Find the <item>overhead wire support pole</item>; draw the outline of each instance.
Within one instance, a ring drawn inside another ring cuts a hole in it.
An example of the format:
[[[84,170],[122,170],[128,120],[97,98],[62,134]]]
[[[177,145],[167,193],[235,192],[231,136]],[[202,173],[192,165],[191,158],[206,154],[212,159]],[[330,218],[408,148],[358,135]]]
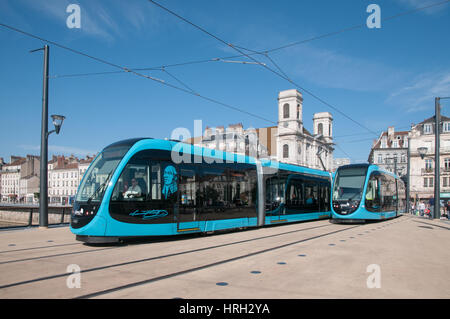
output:
[[[439,97],[436,97],[435,100],[435,173],[434,206],[434,211],[433,216],[436,220],[440,218],[440,129],[440,112]]]
[[[435,172],[434,195],[434,209],[433,218],[440,219],[440,143],[441,121],[441,114],[440,99],[449,99],[450,97],[436,97],[435,100]]]
[[[35,50],[31,50],[30,53],[35,52],[40,50],[44,50],[43,79],[42,109],[41,128],[41,137],[40,160],[40,183],[39,206],[39,227],[45,228],[48,227],[48,156],[48,97],[49,51],[49,46],[45,45],[44,47]]]

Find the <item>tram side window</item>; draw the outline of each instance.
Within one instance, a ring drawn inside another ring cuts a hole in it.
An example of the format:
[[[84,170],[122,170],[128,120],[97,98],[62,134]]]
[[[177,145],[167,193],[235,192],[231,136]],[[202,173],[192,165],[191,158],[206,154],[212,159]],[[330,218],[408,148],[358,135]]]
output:
[[[309,210],[319,211],[319,201],[318,184],[305,184],[304,188],[305,202],[305,207]]]
[[[286,204],[295,208],[300,207],[304,205],[304,202],[302,184],[301,180],[299,180],[291,179],[288,186],[287,190],[286,199]]]
[[[320,211],[326,212],[330,210],[330,187],[325,184],[321,184],[320,187]]]
[[[369,179],[366,191],[365,204],[367,209],[370,211],[376,212],[381,211],[381,202],[380,175],[371,174],[370,179]]]
[[[225,173],[223,169],[216,169],[212,168],[204,168],[200,176],[199,181],[199,188],[196,195],[198,199],[199,205],[202,207],[221,206],[225,206],[226,202],[229,198],[229,189],[227,183],[227,179]]]
[[[191,168],[190,169],[184,168],[180,168],[179,179],[180,202],[179,203],[181,207],[196,207],[197,201],[197,197],[198,189],[197,187],[198,183],[196,175],[197,175],[195,169]]]
[[[283,201],[283,193],[284,195],[283,188],[284,188],[282,183],[283,182],[278,179],[278,176],[273,176],[275,177],[271,177],[266,180],[266,210],[270,211],[276,209]]]
[[[148,164],[144,163],[129,163],[124,169],[115,186],[112,197],[112,201],[142,201],[146,200],[148,196],[149,184],[150,168]]]
[[[117,182],[113,192],[111,200],[116,201],[127,202],[163,200],[173,199],[174,195],[177,191],[178,175],[176,170],[173,165],[168,165],[164,162],[160,162],[144,160],[137,160],[127,164]]]
[[[229,181],[231,193],[232,203],[237,207],[248,206],[252,206],[256,204],[256,171],[247,170],[239,170],[231,169],[228,171],[229,177]]]
[[[226,164],[211,164],[203,166],[199,171],[198,180],[198,189],[196,193],[197,205],[198,209],[205,219],[211,220],[215,219],[228,218],[255,217],[256,212],[254,209],[257,197],[256,170],[236,163]]]
[[[398,189],[399,211],[404,211],[406,208],[406,191],[404,183],[400,180],[397,181],[398,185]]]
[[[395,179],[391,176],[390,176],[383,174],[382,177],[382,211],[386,212],[388,211],[392,211],[396,210],[397,198],[397,193]]]

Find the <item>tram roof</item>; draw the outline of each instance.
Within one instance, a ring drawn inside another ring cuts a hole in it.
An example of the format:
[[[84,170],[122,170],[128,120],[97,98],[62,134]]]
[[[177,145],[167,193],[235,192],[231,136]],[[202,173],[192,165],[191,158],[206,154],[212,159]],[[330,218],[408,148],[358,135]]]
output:
[[[159,149],[172,151],[174,147],[182,143],[181,147],[183,151],[187,151],[191,154],[202,156],[205,154],[204,149],[212,151],[208,156],[209,157],[220,159],[225,161],[228,160],[232,160],[239,163],[246,163],[256,165],[257,159],[251,156],[233,153],[197,146],[179,141],[173,140],[166,140],[150,138],[130,138],[113,143],[104,148],[107,148],[125,146],[133,147],[135,152],[136,151],[147,149]],[[260,159],[261,165],[264,167],[277,168],[297,172],[330,177],[330,172],[279,162],[268,159]]]

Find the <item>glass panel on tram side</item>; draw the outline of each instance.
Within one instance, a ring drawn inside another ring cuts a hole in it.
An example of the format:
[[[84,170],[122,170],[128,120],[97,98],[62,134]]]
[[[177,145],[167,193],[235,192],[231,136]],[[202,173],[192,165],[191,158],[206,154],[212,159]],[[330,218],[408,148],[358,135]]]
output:
[[[266,216],[270,216],[279,215],[279,211],[282,205],[281,205],[284,201],[284,185],[282,181],[278,178],[278,174],[273,176],[266,179],[266,189],[265,208]]]
[[[206,164],[202,166],[198,176],[199,187],[197,192],[198,206],[200,213],[205,220],[213,220],[239,218],[252,217],[256,217],[256,199],[257,194],[256,175],[256,169],[253,165],[233,163],[213,163],[211,164]]]
[[[177,221],[178,223],[187,222],[191,222],[198,221],[205,218],[200,213],[198,205],[198,201],[200,196],[199,191],[199,172],[199,167],[191,164],[183,164],[178,165],[179,173],[179,201]]]
[[[299,177],[294,175],[290,175],[288,179],[288,183],[286,191],[286,214],[293,214],[305,212],[303,210],[305,202],[304,191],[304,184],[303,180]]]
[[[401,213],[405,213],[406,211],[406,191],[405,184],[399,179],[398,181],[397,179],[398,198],[398,212]]]
[[[373,212],[382,212],[381,182],[382,178],[381,174],[377,173],[372,173],[368,181],[367,186],[365,200],[365,205],[367,210]]]
[[[321,182],[319,185],[320,192],[319,205],[319,211],[322,212],[329,212],[330,210],[330,188],[329,183],[327,183]]]
[[[381,188],[382,206],[382,211],[384,212],[395,211],[397,207],[397,203],[396,188],[395,179],[391,176],[384,174],[382,174]]]
[[[116,184],[112,194],[109,208],[111,216],[115,219],[123,222],[143,224],[154,223],[169,223],[174,222],[177,203],[178,189],[178,173],[173,163],[168,160],[153,160],[151,151],[143,151],[135,154],[123,170]]]
[[[333,196],[332,198],[334,211],[339,214],[349,214],[355,211],[359,206],[362,197],[367,170],[367,166],[363,166],[361,167],[352,167],[339,169],[337,173],[333,190]]]
[[[314,212],[330,212],[330,199],[329,190],[330,192],[329,184],[317,179],[293,173],[294,174],[289,175],[288,180],[286,194],[286,214],[292,214]]]

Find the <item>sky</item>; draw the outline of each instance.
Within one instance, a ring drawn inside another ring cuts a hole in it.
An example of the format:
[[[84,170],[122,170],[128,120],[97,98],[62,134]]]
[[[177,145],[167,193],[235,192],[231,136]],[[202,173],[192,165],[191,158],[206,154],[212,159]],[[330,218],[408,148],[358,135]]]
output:
[[[0,0],[0,22],[99,59],[95,60],[50,44],[49,114],[62,114],[66,117],[59,135],[51,134],[49,138],[49,155],[92,155],[113,142],[132,137],[171,138],[175,128],[186,128],[194,135],[194,120],[201,120],[202,128],[241,123],[247,128],[268,127],[277,122],[278,92],[297,88],[303,95],[303,119],[305,128],[312,132],[313,113],[330,112],[333,116],[334,158],[349,157],[353,163],[367,161],[372,143],[382,131],[393,125],[396,130],[408,130],[411,125],[434,115],[434,97],[450,95],[450,2],[424,10],[413,10],[443,0],[282,0],[278,1],[260,0],[154,0],[227,43],[238,46],[242,52],[264,51],[309,39],[316,39],[269,52],[270,59],[262,55],[251,55],[257,61],[266,64],[267,68],[257,64],[229,63],[211,60],[240,54],[236,50],[146,0],[39,0]],[[32,53],[28,51],[44,46],[44,42],[0,26],[0,156],[8,162],[11,155],[39,155],[42,105],[42,51]],[[380,28],[368,28],[365,22],[373,12],[366,12],[370,4],[378,4],[382,20]],[[66,22],[73,12],[67,9],[72,3],[80,7],[80,28],[69,28]],[[119,71],[112,65],[129,68],[156,68],[136,71],[155,80],[127,72],[92,74]],[[450,116],[450,100],[442,100],[442,114]],[[228,60],[254,62],[244,56]],[[289,78],[294,84],[272,72],[269,68]],[[202,60],[210,62],[190,64],[184,62]],[[187,92],[198,93],[206,99]],[[54,128],[49,120],[49,131]]]

